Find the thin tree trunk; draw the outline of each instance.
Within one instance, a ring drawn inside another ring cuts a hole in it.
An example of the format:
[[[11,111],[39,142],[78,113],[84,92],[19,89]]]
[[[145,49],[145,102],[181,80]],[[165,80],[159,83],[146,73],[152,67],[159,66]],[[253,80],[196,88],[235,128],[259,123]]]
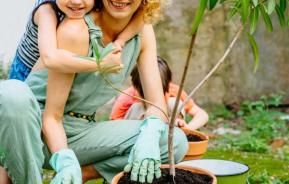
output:
[[[177,113],[181,112],[181,109],[184,108],[185,105],[195,93],[212,75],[225,60],[232,49],[234,45],[240,36],[243,30],[244,26],[242,25],[238,30],[232,41],[222,57],[219,60],[216,64],[211,70],[197,85],[191,92],[184,101],[182,105],[178,109]]]
[[[176,100],[171,117],[170,116],[169,129],[169,134],[168,138],[169,142],[168,144],[169,155],[170,175],[175,176],[175,168],[174,164],[175,164],[174,160],[173,147],[173,138],[174,124],[176,117],[176,112],[177,112],[181,94],[186,76],[188,69],[192,52],[193,47],[195,42],[196,34],[195,32],[194,34],[192,34],[189,50],[185,65],[184,70],[181,81]]]

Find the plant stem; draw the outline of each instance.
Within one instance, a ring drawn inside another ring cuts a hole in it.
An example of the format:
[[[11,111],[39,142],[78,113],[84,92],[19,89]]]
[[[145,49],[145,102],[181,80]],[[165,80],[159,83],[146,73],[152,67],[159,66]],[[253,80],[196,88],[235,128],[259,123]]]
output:
[[[104,49],[104,53],[100,53],[97,42],[98,41],[94,40],[92,41],[92,45],[95,57],[96,60],[95,60],[99,68],[99,72],[101,76],[108,85],[115,90],[126,95],[139,100],[143,102],[151,105],[155,107],[161,111],[164,115],[166,118],[168,122],[169,120],[169,118],[167,114],[163,109],[149,101],[144,99],[140,97],[129,95],[131,94],[126,93],[123,91],[114,86],[105,76],[103,72],[103,70],[100,65],[100,60],[101,62],[102,58],[106,56],[109,52],[113,50],[113,46],[110,44],[105,48]],[[92,59],[87,57],[82,57],[80,58],[90,59]]]
[[[194,45],[197,31],[191,36],[191,40],[187,57],[183,73],[179,89],[177,95],[176,102],[175,102],[172,114],[170,118],[169,127],[169,134],[168,138],[169,142],[168,144],[169,156],[170,174],[174,177],[175,176],[175,172],[173,148],[173,138],[174,124],[176,117],[177,112],[180,99],[181,93],[182,92],[185,80],[189,65],[191,56],[192,54],[192,49]]]
[[[149,101],[144,99],[140,97],[131,95],[121,90],[116,87],[102,74],[101,75],[103,79],[104,79],[107,84],[115,90],[126,95],[139,100],[143,102],[153,106],[160,110],[163,113],[167,120],[169,120],[169,118],[167,114],[163,109]]]
[[[238,30],[232,41],[227,49],[224,54],[215,65],[210,71],[197,85],[191,92],[184,101],[182,105],[179,107],[177,112],[179,113],[184,107],[185,105],[195,93],[212,75],[216,70],[225,60],[232,49],[234,45],[240,36],[243,30],[244,26],[242,25]]]

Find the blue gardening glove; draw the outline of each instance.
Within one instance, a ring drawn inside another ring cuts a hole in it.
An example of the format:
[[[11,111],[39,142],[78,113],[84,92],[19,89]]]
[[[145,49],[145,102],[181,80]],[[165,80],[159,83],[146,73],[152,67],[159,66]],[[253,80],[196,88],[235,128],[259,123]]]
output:
[[[82,177],[80,165],[74,153],[71,149],[63,149],[53,154],[49,162],[52,167],[57,173],[56,175],[51,182],[51,184],[81,184],[82,182]]]
[[[142,183],[147,182],[152,183],[154,176],[159,179],[161,176],[161,172],[160,167],[161,163],[160,152],[160,147],[159,145],[161,136],[165,130],[165,123],[158,118],[154,117],[147,117],[143,122],[140,129],[140,133],[138,138],[130,153],[128,163],[123,170],[126,172],[131,172],[131,181],[138,181]]]

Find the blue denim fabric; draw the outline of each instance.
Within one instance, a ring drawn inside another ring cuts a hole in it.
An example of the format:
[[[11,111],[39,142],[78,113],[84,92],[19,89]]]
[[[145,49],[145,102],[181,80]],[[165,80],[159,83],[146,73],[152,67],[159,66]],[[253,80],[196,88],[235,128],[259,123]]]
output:
[[[24,64],[19,57],[19,56],[18,57],[17,54],[13,60],[12,64],[10,68],[9,77],[9,79],[15,79],[23,81],[26,79],[31,70],[31,69]]]

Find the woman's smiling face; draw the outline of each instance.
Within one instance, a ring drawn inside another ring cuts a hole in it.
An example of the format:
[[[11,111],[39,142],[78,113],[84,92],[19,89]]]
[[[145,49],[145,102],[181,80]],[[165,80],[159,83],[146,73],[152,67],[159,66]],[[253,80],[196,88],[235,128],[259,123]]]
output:
[[[103,4],[105,11],[107,11],[109,15],[116,19],[129,18],[135,13],[140,6],[142,0],[103,0]]]

